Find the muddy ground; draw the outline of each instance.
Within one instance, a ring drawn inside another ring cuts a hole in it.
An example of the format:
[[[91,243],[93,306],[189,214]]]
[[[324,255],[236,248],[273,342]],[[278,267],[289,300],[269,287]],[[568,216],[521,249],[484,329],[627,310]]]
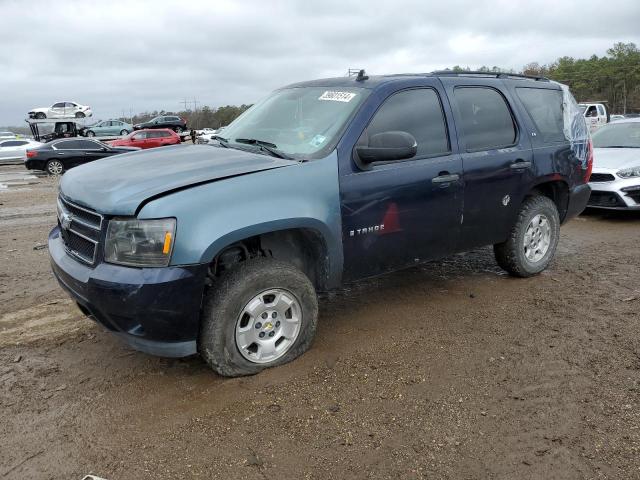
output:
[[[134,352],[80,314],[55,282],[49,270],[47,249],[40,249],[55,221],[56,179],[39,179],[35,184],[0,189],[0,479],[79,479],[89,472],[108,479],[195,478],[248,479],[438,478],[457,479],[631,479],[640,477],[640,215],[586,214],[564,226],[556,262],[548,272],[531,279],[511,279],[498,269],[488,248],[358,284],[323,297],[317,338],[311,350],[294,363],[247,378],[227,379],[214,375],[198,357],[171,361]],[[18,167],[0,167],[0,172],[16,172]]]

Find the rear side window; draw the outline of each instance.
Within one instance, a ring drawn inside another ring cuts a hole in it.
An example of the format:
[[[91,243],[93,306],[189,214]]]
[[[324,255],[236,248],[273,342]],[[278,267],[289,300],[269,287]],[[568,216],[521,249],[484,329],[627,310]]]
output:
[[[467,151],[477,151],[501,148],[514,145],[517,135],[511,112],[503,96],[496,90],[486,87],[457,87],[454,95],[461,119],[461,124]]]
[[[518,87],[516,90],[518,96],[528,112],[538,132],[538,143],[561,142],[565,141],[562,103],[563,103],[562,91],[558,90],[533,88],[524,88]]]
[[[135,140],[142,140],[148,138],[148,132],[139,132],[141,133],[136,133],[132,138]]]
[[[448,137],[443,112],[438,94],[433,89],[415,89],[398,92],[387,99],[378,111],[367,129],[366,134],[370,137],[379,133],[391,131],[403,131],[412,134],[417,142],[417,157],[444,155],[450,151]]]
[[[169,137],[172,135],[168,132],[160,131],[162,132],[156,132],[158,133],[158,137]]]

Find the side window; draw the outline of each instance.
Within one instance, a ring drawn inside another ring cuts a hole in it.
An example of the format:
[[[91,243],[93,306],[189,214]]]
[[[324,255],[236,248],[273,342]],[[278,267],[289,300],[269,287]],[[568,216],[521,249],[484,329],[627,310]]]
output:
[[[88,140],[79,140],[75,142],[79,145],[75,148],[77,148],[85,150],[97,150],[101,149],[101,146],[95,142]]]
[[[66,102],[65,105],[65,107],[69,109],[70,108],[75,108],[76,106],[75,104],[70,102]]]
[[[164,138],[169,137],[172,135],[168,132],[162,131],[163,132],[158,132],[159,135],[157,136]]]
[[[493,149],[509,146],[515,143],[517,135],[511,112],[503,96],[496,90],[486,87],[457,87],[454,91],[454,97],[460,114],[462,130],[468,151],[477,151]]]
[[[379,133],[391,131],[402,131],[410,133],[417,140],[417,152],[416,157],[434,156],[446,154],[450,151],[448,136],[443,112],[439,96],[435,90],[427,88],[402,91],[394,94],[384,102],[363,134],[370,137]]]
[[[604,116],[606,114],[605,111],[604,107],[601,105],[597,105],[597,109],[600,116]]]
[[[137,140],[145,140],[143,139],[147,138],[147,132],[142,132],[135,134],[132,138],[132,139]]]
[[[6,147],[19,146],[25,145],[29,142],[23,141],[8,141],[6,142],[0,143],[1,148],[2,147]]]
[[[561,90],[533,88],[524,88],[518,87],[516,90],[517,94],[535,125],[539,135],[536,139],[536,143],[559,142],[565,142],[562,104],[563,99]]]
[[[57,103],[52,106],[52,108],[64,108],[65,104],[64,102],[60,102],[62,103]]]
[[[80,146],[80,141],[70,140],[66,141],[64,141],[54,144],[55,148],[59,150],[73,150],[82,149],[81,144]]]

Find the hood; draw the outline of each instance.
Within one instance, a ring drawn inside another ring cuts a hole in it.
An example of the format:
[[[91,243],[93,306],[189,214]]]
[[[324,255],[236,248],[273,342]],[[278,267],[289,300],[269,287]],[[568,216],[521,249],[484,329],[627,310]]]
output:
[[[597,169],[608,169],[617,170],[640,165],[640,148],[594,148],[594,162],[593,167]]]
[[[192,185],[211,182],[219,179],[287,166],[296,165],[296,161],[288,160],[232,149],[200,145],[177,145],[122,154],[103,159],[74,168],[65,173],[60,184],[60,190],[63,196],[73,202],[105,214],[118,215],[134,215],[140,204],[149,198]]]

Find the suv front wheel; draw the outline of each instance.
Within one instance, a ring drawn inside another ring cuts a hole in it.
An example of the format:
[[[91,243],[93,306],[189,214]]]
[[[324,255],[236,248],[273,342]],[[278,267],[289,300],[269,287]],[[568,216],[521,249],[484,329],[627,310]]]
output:
[[[246,261],[223,273],[214,283],[206,295],[198,344],[198,350],[207,363],[220,375],[231,377],[254,374],[266,368],[290,362],[308,349],[315,334],[318,313],[317,296],[312,283],[305,274],[290,264],[270,259],[261,258]]]
[[[494,251],[497,262],[501,267],[512,275],[520,277],[528,277],[539,273],[546,269],[555,254],[559,238],[560,224],[558,211],[554,202],[547,197],[539,195],[527,197],[522,205],[516,221],[510,232],[508,239],[502,243],[494,245]]]

